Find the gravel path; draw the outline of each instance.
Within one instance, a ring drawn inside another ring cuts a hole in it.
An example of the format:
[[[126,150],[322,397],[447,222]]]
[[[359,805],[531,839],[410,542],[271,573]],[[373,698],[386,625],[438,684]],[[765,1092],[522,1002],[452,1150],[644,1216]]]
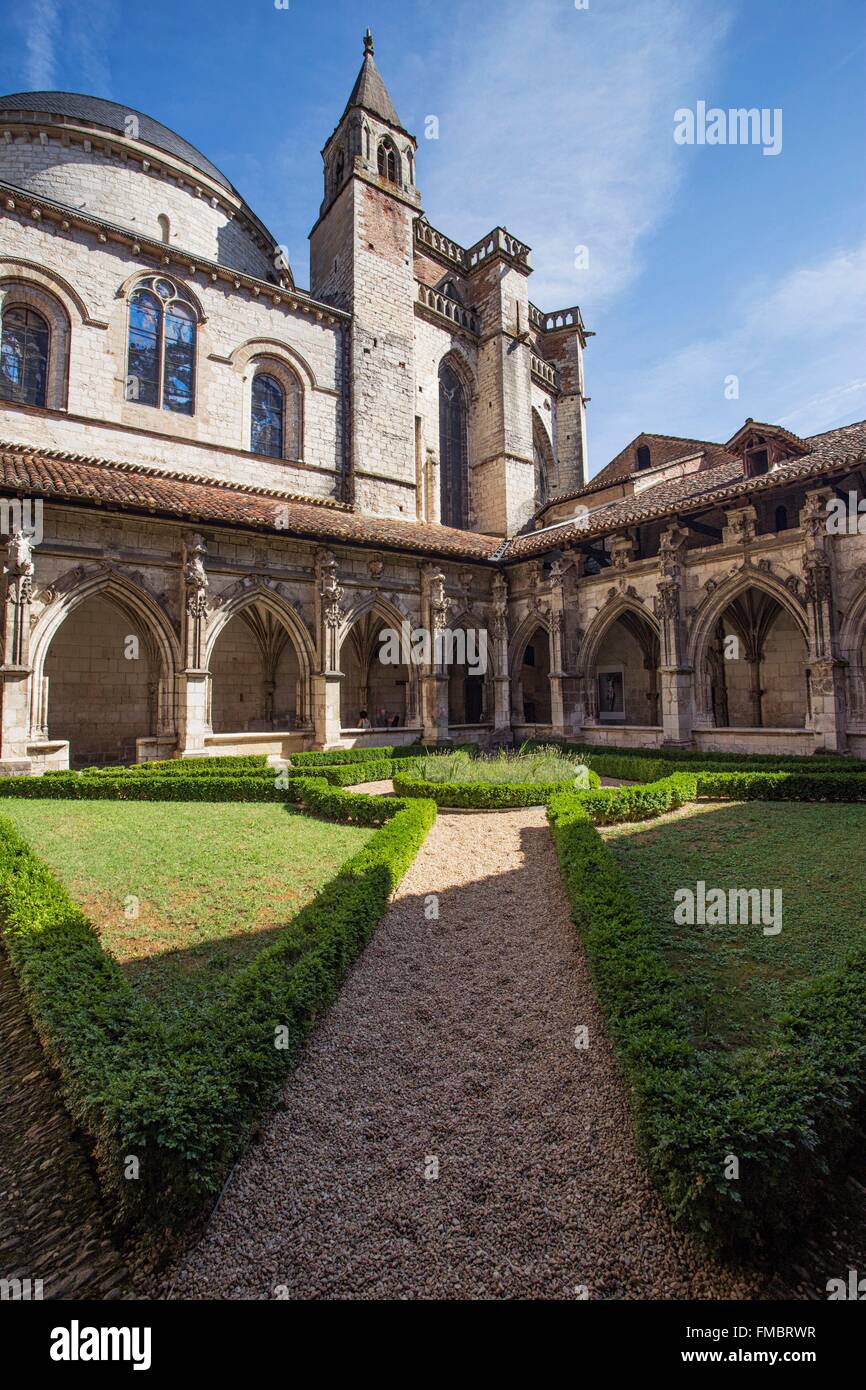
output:
[[[167,1274],[162,1295],[184,1298],[750,1298],[759,1290],[756,1281],[714,1265],[673,1232],[637,1161],[626,1104],[578,939],[571,923],[543,808],[473,816],[441,814],[382,924],[314,1037],[256,1147],[242,1160],[200,1240]],[[575,1047],[575,1028],[589,1028],[589,1049]]]

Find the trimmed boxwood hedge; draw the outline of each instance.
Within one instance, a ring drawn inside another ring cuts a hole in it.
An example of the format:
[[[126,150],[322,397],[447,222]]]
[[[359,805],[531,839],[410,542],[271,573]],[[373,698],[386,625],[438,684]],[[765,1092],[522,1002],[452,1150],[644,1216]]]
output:
[[[799,987],[794,1005],[776,1027],[766,1049],[745,1059],[698,1051],[689,1038],[687,998],[683,981],[673,973],[621,867],[594,827],[586,796],[570,794],[552,799],[548,813],[574,921],[584,943],[607,1025],[631,1093],[636,1132],[651,1176],[678,1223],[717,1247],[753,1250],[754,1241],[770,1243],[789,1234],[793,1211],[802,1214],[818,1199],[831,1167],[844,1161],[866,1138],[866,1036],[862,1025],[866,1000],[866,951],[858,951],[840,968]],[[729,1154],[740,1159],[739,1180],[724,1177]]]
[[[84,774],[106,776],[129,775],[170,775],[191,776],[224,775],[233,771],[243,772],[255,769],[266,769],[268,765],[266,754],[249,754],[147,761],[125,766],[103,766],[87,767],[81,770]],[[62,772],[49,771],[44,776],[66,775]]]
[[[813,773],[786,770],[774,772],[755,771],[743,772],[730,772],[701,771],[697,773],[698,794],[703,797],[726,800],[780,800],[846,802],[866,802],[866,772],[857,773],[849,771],[835,773],[822,771]]]
[[[619,748],[608,745],[590,745],[551,740],[546,744],[558,747],[566,754],[577,756],[604,775],[632,780],[654,780],[678,771],[756,771],[787,770],[808,773],[866,773],[866,761],[852,756],[817,754],[808,756],[763,754],[736,754],[672,748]],[[540,743],[531,742],[526,747],[541,747]]]
[[[333,999],[347,970],[386,911],[389,899],[436,817],[434,803],[347,794],[313,778],[296,781],[291,792],[315,813],[380,826],[366,845],[237,977],[219,1007],[202,1004],[166,1021],[146,998],[132,988],[118,964],[102,950],[91,923],[8,820],[0,818],[0,915],[4,942],[41,1041],[59,1076],[66,1103],[77,1124],[89,1137],[102,1184],[118,1222],[158,1242],[192,1218],[219,1192],[231,1165],[243,1147],[251,1125],[296,1059],[304,1038]],[[136,786],[139,798],[159,785],[176,795],[175,779],[153,779]],[[139,1159],[138,1180],[125,1178],[128,1156]],[[200,790],[213,790],[212,778],[197,780]],[[222,791],[239,783],[228,778]]]
[[[161,770],[149,774],[146,763],[139,769],[113,769],[111,775],[106,772],[56,772],[40,777],[12,777],[0,780],[0,794],[34,799],[195,800],[214,802],[223,801],[294,801],[299,798],[294,790],[297,783],[314,777],[337,787],[390,780],[397,769],[411,769],[418,760],[401,759],[368,763],[281,769],[259,765],[187,771],[182,763],[178,772]]]
[[[325,765],[374,762],[423,755],[427,750],[419,745],[398,746],[385,745],[372,747],[300,752],[291,754],[290,760],[293,767],[318,767]]]
[[[401,796],[431,798],[439,807],[468,808],[480,810],[509,808],[545,804],[556,794],[573,790],[573,779],[552,783],[521,783],[505,784],[483,783],[441,783],[421,779],[411,774],[407,776],[395,771],[394,780],[395,792]],[[596,788],[601,784],[598,775],[589,771],[590,785]]]

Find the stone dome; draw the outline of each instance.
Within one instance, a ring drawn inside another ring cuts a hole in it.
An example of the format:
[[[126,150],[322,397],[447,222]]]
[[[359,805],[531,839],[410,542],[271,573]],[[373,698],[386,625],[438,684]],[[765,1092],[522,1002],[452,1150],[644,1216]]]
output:
[[[259,278],[278,281],[291,273],[277,243],[220,169],[186,139],[144,113],[104,99],[83,94],[51,91],[17,93],[0,97],[0,180],[151,238]]]

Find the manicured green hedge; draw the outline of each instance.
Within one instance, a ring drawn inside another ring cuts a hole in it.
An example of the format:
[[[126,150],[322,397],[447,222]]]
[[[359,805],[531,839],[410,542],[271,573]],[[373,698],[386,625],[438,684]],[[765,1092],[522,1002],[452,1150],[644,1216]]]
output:
[[[670,748],[619,748],[609,745],[589,745],[553,740],[548,742],[568,753],[578,756],[606,776],[616,777],[621,774],[609,769],[616,765],[626,768],[649,766],[653,769],[653,779],[677,771],[693,771],[704,768],[710,771],[740,771],[797,770],[805,772],[866,772],[866,761],[852,756],[821,754],[803,756],[784,754],[735,754],[727,752],[704,752],[699,750]],[[631,781],[632,773],[623,770],[622,777]],[[541,747],[536,743],[529,743],[527,747]]]
[[[419,745],[400,746],[384,745],[375,747],[361,747],[345,749],[299,752],[292,754],[290,760],[293,767],[318,767],[322,765],[332,766],[339,764],[374,762],[407,757],[416,757],[427,751]]]
[[[694,799],[697,794],[697,778],[691,773],[677,773],[652,783],[630,787],[612,788],[578,793],[579,799],[595,825],[606,825],[650,819],[669,812]],[[554,798],[550,806],[558,805],[558,799]],[[566,795],[574,796],[570,790]]]
[[[866,802],[866,772],[817,773],[813,774],[796,771],[765,772],[761,771],[735,772],[699,771],[697,775],[698,794],[703,797],[726,800],[784,800],[840,802]]]
[[[255,769],[267,769],[267,758],[265,754],[249,754],[147,761],[122,767],[116,766],[87,767],[81,770],[83,774],[104,776],[133,775],[171,775],[190,776],[225,775],[236,771],[243,772]],[[53,777],[66,774],[52,771],[43,775]]]
[[[366,845],[289,924],[280,937],[236,977],[227,1000],[164,1021],[153,1006],[130,986],[121,968],[102,951],[91,923],[8,821],[0,817],[0,916],[5,944],[42,1043],[58,1071],[69,1111],[91,1141],[101,1181],[119,1221],[159,1241],[169,1229],[176,1231],[217,1194],[247,1138],[252,1121],[275,1092],[310,1029],[332,1001],[348,969],[386,910],[390,897],[437,815],[432,802],[350,796],[312,778],[296,783],[307,807],[322,814],[381,825]],[[139,1177],[128,1178],[130,1156],[139,1159]]]
[[[297,786],[302,779],[291,780],[286,787],[277,786],[277,770],[266,772],[251,770],[247,775],[237,774],[218,776],[119,776],[111,777],[82,773],[71,773],[50,777],[11,777],[0,780],[0,795],[13,797],[89,800],[94,799],[168,801],[298,801]]]
[[[866,1007],[866,951],[858,952],[840,969],[801,987],[796,1005],[778,1026],[764,1053],[746,1060],[696,1050],[689,1036],[687,999],[681,979],[673,974],[620,866],[595,829],[584,797],[571,794],[553,799],[548,812],[574,920],[586,948],[600,1002],[630,1091],[637,1135],[652,1178],[679,1224],[717,1246],[754,1252],[754,1244],[783,1238],[819,1195],[832,1167],[844,1161],[866,1139],[866,1038],[862,1024]],[[730,1155],[740,1160],[737,1181],[724,1177]]]
[[[442,783],[422,780],[413,775],[405,776],[397,771],[394,776],[394,791],[401,796],[431,798],[440,807],[487,809],[500,809],[545,804],[556,794],[573,789],[573,780],[544,784],[517,783],[511,784],[477,783]],[[596,788],[601,784],[597,774],[590,772],[590,784]]]

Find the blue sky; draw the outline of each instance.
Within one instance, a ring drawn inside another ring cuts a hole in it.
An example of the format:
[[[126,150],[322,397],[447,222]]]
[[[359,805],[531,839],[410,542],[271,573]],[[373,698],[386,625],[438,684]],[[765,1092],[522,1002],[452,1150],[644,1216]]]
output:
[[[578,304],[595,332],[586,353],[590,471],[595,472],[642,429],[725,440],[747,416],[777,421],[804,435],[866,417],[866,180],[866,6],[862,0],[605,0],[512,0],[290,1],[286,10],[267,0],[152,0],[141,6],[106,0],[31,0],[0,13],[0,91],[54,88],[94,93],[145,111],[193,141],[221,167],[289,252],[298,284],[308,284],[308,235],[322,198],[320,149],[341,113],[361,61],[363,29],[373,27],[377,59],[403,123],[419,137],[418,182],[431,223],[468,245],[500,223],[533,247],[532,300],[545,310]],[[678,145],[673,138],[675,111],[707,107],[756,107],[782,110],[782,149],[773,157],[753,145]],[[439,139],[424,139],[425,119],[438,116]],[[576,247],[587,247],[589,264],[576,267]]]

